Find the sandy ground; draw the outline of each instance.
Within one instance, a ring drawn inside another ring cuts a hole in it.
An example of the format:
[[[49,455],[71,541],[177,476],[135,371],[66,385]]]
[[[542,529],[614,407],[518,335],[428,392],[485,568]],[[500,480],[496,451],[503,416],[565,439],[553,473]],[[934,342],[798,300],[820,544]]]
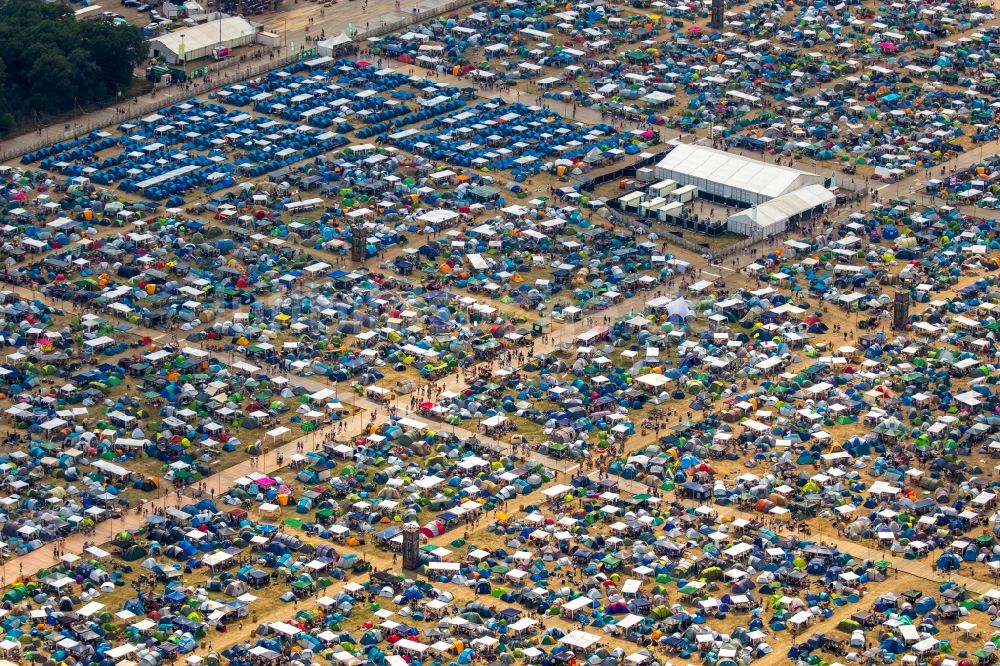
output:
[[[915,562],[886,557],[905,572],[901,584],[898,579],[892,579],[869,587],[869,595],[895,589],[901,585],[908,587],[918,586],[931,591],[937,583],[925,560]],[[252,605],[260,621],[287,619],[297,610],[274,600],[283,590],[277,585],[260,594],[261,600]],[[242,629],[234,624],[226,634],[212,634],[199,652],[208,652],[210,643],[215,650],[249,638],[254,622],[244,622]],[[489,549],[500,546],[503,540],[480,527],[469,532],[466,543]],[[392,570],[396,567],[388,554],[369,546],[358,552],[379,569]],[[854,315],[832,307],[824,318],[827,323],[840,322],[850,331]],[[850,605],[839,609],[830,620],[814,627],[815,630],[831,630],[841,618],[859,609],[859,605]],[[729,288],[751,285],[741,273],[722,271]],[[775,641],[776,653],[765,660],[768,665],[782,660],[788,634]],[[629,442],[628,450],[637,450],[654,439],[651,434],[646,436],[638,435]],[[745,617],[737,614],[718,624],[712,623],[712,627],[727,628],[745,622]],[[543,497],[538,492],[518,498],[517,505],[541,504]],[[472,594],[466,589],[448,585],[449,590],[455,593],[459,602],[470,599]],[[977,580],[985,579],[983,567],[966,567],[962,573],[967,574],[971,571]],[[434,540],[435,545],[447,546],[458,534],[454,532]],[[824,535],[824,520],[818,518],[810,523],[814,533]],[[547,618],[545,622],[573,629],[571,622],[556,618]],[[225,478],[231,478],[245,469],[245,463],[226,470]],[[738,464],[728,466],[720,465],[720,474],[730,474],[740,469]],[[827,334],[824,341],[833,348],[845,342]],[[569,461],[555,464],[566,472],[572,472],[575,465]],[[707,270],[712,269],[697,257],[687,256],[697,266]],[[870,544],[841,543],[842,547],[857,547],[863,552]],[[620,645],[629,652],[633,648],[609,637],[608,645]],[[835,431],[836,438],[847,436],[851,429],[846,427]],[[804,358],[798,366],[788,369],[792,372],[812,361]],[[684,410],[684,404],[667,404],[666,408]],[[121,523],[110,523],[108,533],[121,528]],[[282,510],[282,519],[295,515],[287,508]],[[364,616],[360,611],[358,616],[345,626],[350,627],[355,621],[360,622]],[[457,387],[453,377],[444,383],[448,388]],[[299,608],[313,608],[311,602],[301,602]],[[186,582],[197,584],[202,581],[198,575]],[[36,558],[21,558],[33,562],[46,554],[39,552]],[[967,276],[955,289],[976,277]],[[340,392],[344,400],[350,402],[345,390]],[[850,333],[847,342],[853,342],[856,333]],[[635,422],[641,421],[642,414],[635,414]],[[281,474],[287,479],[292,476],[286,470]],[[567,340],[573,331],[567,329]],[[976,587],[981,588],[983,584],[976,581]],[[630,302],[622,306],[635,307]],[[265,466],[271,456],[265,456]],[[835,536],[830,533],[825,535],[831,539]],[[116,602],[117,594],[109,599]],[[273,469],[273,462],[265,468]],[[557,336],[551,335],[553,343]],[[223,478],[219,478],[220,488]]]
[[[259,17],[270,29],[287,36],[286,41],[301,43],[307,26],[314,35],[320,29],[330,37],[352,23],[360,29],[376,15],[390,21],[405,15],[408,5],[403,5],[401,14],[387,1],[371,0],[367,12],[360,1],[341,0],[336,6],[321,10],[318,4],[303,2],[277,14]],[[914,587],[930,593],[939,583],[927,565],[928,560],[910,561],[888,556],[889,560],[904,573],[868,587],[869,599],[878,593]],[[286,619],[294,614],[296,608],[276,601],[283,589],[277,585],[258,594],[261,600],[252,605],[259,621]],[[824,339],[832,348],[857,341],[856,315],[831,307],[823,319],[829,324],[840,323],[849,333],[843,340],[829,333]],[[225,634],[212,634],[199,651],[203,653],[249,639],[254,622],[243,622],[242,627],[234,626]],[[685,251],[677,250],[677,257],[694,262],[694,267],[722,275],[730,289],[751,284],[743,275],[730,269],[711,265]],[[224,483],[248,469],[244,455],[235,454],[220,463],[221,476],[210,481],[222,489]],[[985,566],[966,564],[957,578],[977,591],[989,586]],[[485,530],[484,526],[469,531],[467,542],[488,549],[500,546],[504,539]],[[369,546],[357,552],[380,570],[392,570],[396,567],[390,555]],[[828,621],[811,626],[812,631],[831,631],[842,618],[867,606],[863,603],[840,608]],[[51,561],[51,555],[43,550],[7,565],[22,564],[30,572]],[[784,659],[789,634],[784,634],[774,642],[775,653],[758,663],[768,666]],[[819,518],[809,522],[813,533],[829,540],[836,539],[824,519]],[[711,621],[712,628],[727,629],[745,623],[746,617],[735,613],[725,621]],[[920,188],[915,177],[891,188],[893,194],[911,193]],[[627,447],[631,452],[653,441],[653,435],[639,435],[631,439]],[[129,588],[123,588],[101,599],[110,606],[126,599]],[[838,545],[856,554],[868,553],[872,544],[855,544],[838,541]],[[357,628],[368,616],[360,605],[345,628]],[[517,505],[541,504],[543,497],[538,491],[517,499]],[[828,427],[837,440],[849,436],[858,426]],[[473,597],[467,589],[449,585],[459,604]],[[108,524],[108,535],[137,521],[128,518]],[[525,85],[506,94],[508,100],[531,95],[532,91]],[[310,249],[312,256],[342,263],[342,257]],[[737,464],[719,464],[721,474],[732,474],[743,468]],[[446,546],[459,535],[453,532],[434,540],[434,544]],[[545,622],[570,629],[574,624],[560,618],[547,618]],[[632,651],[634,646],[609,637],[606,644]],[[538,437],[534,424],[520,423],[521,432]],[[565,472],[575,471],[575,463],[563,461],[554,465]],[[542,192],[552,182],[539,177],[533,187]],[[203,582],[203,572],[186,579],[187,584],[197,585]],[[649,294],[643,294],[623,306],[641,308],[641,300]],[[974,641],[959,636],[948,636],[962,647]],[[339,392],[344,402],[353,403],[348,390],[342,385]],[[360,416],[352,425],[351,433],[356,435],[365,419]],[[685,404],[669,403],[664,408],[685,412]],[[272,456],[264,456],[264,470],[273,471]],[[793,372],[813,361],[806,358],[788,370]],[[455,378],[448,378],[444,385],[450,388],[461,386]],[[286,507],[279,518],[299,517]],[[976,278],[967,274],[954,290]],[[559,330],[569,337],[573,328],[559,325]],[[314,608],[313,602],[301,602],[297,608]],[[366,411],[372,408],[360,399],[355,402]],[[976,156],[967,152],[962,159],[967,162]],[[635,423],[641,421],[645,413],[634,414]],[[814,165],[818,172],[823,173],[827,165]],[[159,339],[163,332],[147,331]],[[290,450],[293,442],[283,445],[282,450]],[[164,503],[173,501],[168,496],[159,500]],[[285,479],[293,476],[283,469]],[[409,373],[393,379],[413,376]],[[474,430],[474,423],[465,426]]]
[[[838,545],[859,556],[883,557],[904,572],[904,576],[895,576],[885,581],[867,586],[867,593],[870,598],[880,593],[915,587],[931,594],[936,589],[939,578],[930,570],[928,557],[920,561],[903,560],[870,547],[875,544],[857,544],[842,541],[828,528],[826,519],[818,518],[808,522],[815,538],[824,541],[836,541]],[[989,588],[983,568],[979,566],[965,566],[960,575],[951,577],[969,585],[970,590],[982,592]],[[488,549],[503,546],[504,538],[487,532],[481,527],[462,535],[468,544]],[[863,602],[859,605],[849,605],[839,608],[830,619],[810,628],[814,631],[832,631],[840,620],[867,605]],[[380,569],[393,570],[396,566],[389,555],[369,546],[359,553]],[[276,606],[260,613],[260,621],[283,619],[292,614],[288,607]],[[769,665],[783,659],[788,635],[784,634],[774,642],[776,653],[761,662]],[[716,628],[730,628],[745,623],[746,617],[735,614],[723,622],[710,624]],[[543,504],[543,498],[539,492],[517,498],[517,505]],[[654,440],[651,433],[647,436],[636,436],[629,443],[628,450],[636,450]],[[717,463],[721,475],[737,474],[742,468],[739,463]],[[853,315],[832,310],[825,318],[828,322],[840,320],[847,325]],[[459,532],[454,531],[431,541],[436,545],[448,547]],[[470,598],[468,591],[454,586],[446,586],[462,600]],[[736,511],[719,509],[719,513],[727,520],[738,515]],[[232,631],[226,635],[226,642],[232,642],[241,635]],[[812,361],[807,359],[789,370],[793,372]],[[830,428],[844,431],[845,436],[851,428],[846,426]],[[841,343],[829,336],[829,345]],[[961,644],[967,639],[957,635],[955,639]],[[683,409],[682,405],[669,405],[665,407]],[[609,645],[620,645],[613,639],[609,639]],[[573,465],[567,464],[564,469],[571,472]],[[738,284],[739,278],[734,275],[730,279]],[[559,624],[561,620],[551,619],[553,623]],[[244,632],[249,633],[250,627],[245,627]],[[836,437],[842,436],[838,430]]]

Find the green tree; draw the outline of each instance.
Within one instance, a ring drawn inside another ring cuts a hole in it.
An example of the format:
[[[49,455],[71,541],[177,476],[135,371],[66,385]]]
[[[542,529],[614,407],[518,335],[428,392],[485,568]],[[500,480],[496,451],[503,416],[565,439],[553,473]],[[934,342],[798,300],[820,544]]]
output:
[[[0,0],[0,132],[10,128],[14,119],[29,120],[71,110],[76,106],[109,101],[129,88],[135,69],[145,59],[146,47],[140,30],[134,26],[119,26],[101,21],[77,22],[70,7],[57,3],[48,3],[43,0]]]
[[[15,122],[14,118],[11,112],[9,101],[6,95],[0,94],[0,134],[6,133],[14,126]],[[6,90],[7,81],[6,66],[2,59],[0,59],[0,93]]]
[[[59,112],[72,109],[77,100],[76,68],[67,57],[54,50],[48,50],[34,62],[29,72],[30,92],[26,101],[29,107],[46,113]]]
[[[85,46],[90,53],[92,62],[99,64],[101,80],[109,95],[115,95],[118,90],[124,90],[128,88],[136,67],[142,63],[148,53],[148,47],[139,31],[125,26],[117,26],[103,22],[89,22],[81,25]]]

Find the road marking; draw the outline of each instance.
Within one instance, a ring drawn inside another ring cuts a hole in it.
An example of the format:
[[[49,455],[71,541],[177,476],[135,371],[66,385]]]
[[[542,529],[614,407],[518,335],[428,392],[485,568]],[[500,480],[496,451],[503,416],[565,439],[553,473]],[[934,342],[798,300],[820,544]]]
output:
[[[736,272],[734,269],[724,266],[716,264],[709,264],[710,266],[723,270],[731,272]]]
[[[715,274],[708,271],[702,271],[702,274],[717,278],[721,278],[721,275]]]

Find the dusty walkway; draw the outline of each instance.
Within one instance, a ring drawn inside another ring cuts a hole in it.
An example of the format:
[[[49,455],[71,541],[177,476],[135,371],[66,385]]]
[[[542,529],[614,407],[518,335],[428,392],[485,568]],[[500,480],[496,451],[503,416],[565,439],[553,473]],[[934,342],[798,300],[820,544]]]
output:
[[[238,478],[252,471],[266,472],[276,467],[276,451],[281,451],[286,459],[297,451],[297,444],[301,441],[308,450],[316,439],[322,441],[322,432],[301,437],[289,442],[261,457],[261,466],[255,470],[247,460],[204,479],[208,488],[215,488],[217,493],[226,490]],[[141,527],[143,523],[142,515],[130,513],[119,520],[98,525],[99,534],[94,536],[75,534],[65,540],[63,548],[66,552],[81,552],[83,541],[100,541],[103,533],[110,537],[118,531]],[[386,409],[360,396],[355,396],[348,386],[336,385],[342,402],[360,408],[360,412],[349,421],[350,433],[357,434],[366,423],[365,416],[378,408],[383,414]],[[9,571],[30,575],[54,562],[51,547],[44,547],[31,553],[9,560],[7,564]],[[552,352],[561,340],[570,340],[590,327],[585,318],[579,321],[556,326],[550,334],[548,345],[536,340],[535,353]],[[642,311],[644,301],[650,297],[650,292],[641,292],[598,314],[615,319],[624,314]],[[312,391],[334,386],[328,382],[292,374],[288,376],[290,382]],[[579,465],[568,461],[557,461],[534,453],[533,458],[555,470],[571,474]],[[682,251],[677,254],[692,262],[693,270],[700,268],[709,273],[721,267],[709,264],[703,259]],[[5,285],[26,297],[37,298],[57,307],[64,305],[59,301],[42,297],[37,291]],[[179,503],[175,494],[171,494],[148,502],[146,508],[175,506]],[[138,327],[132,332],[161,341],[168,334],[164,331]],[[723,277],[731,288],[734,280],[744,279],[742,275],[727,269],[711,274]],[[450,389],[465,388],[464,384],[459,377],[450,376],[440,383]],[[480,440],[491,444],[506,453],[510,451],[510,445],[475,433]],[[923,174],[916,174],[898,183],[903,190],[923,179]],[[964,153],[956,162],[963,165],[976,161],[971,153]],[[636,436],[629,444],[628,449],[634,449],[649,443]],[[453,431],[465,437],[475,434],[465,428],[456,427]],[[401,415],[419,416],[402,406],[396,406]],[[848,215],[851,209],[842,209],[836,212],[838,216]],[[184,342],[185,345],[202,348],[199,344]],[[279,293],[271,296],[278,299],[284,295]],[[375,260],[369,260],[368,265],[372,265]],[[180,504],[188,502],[182,498]]]

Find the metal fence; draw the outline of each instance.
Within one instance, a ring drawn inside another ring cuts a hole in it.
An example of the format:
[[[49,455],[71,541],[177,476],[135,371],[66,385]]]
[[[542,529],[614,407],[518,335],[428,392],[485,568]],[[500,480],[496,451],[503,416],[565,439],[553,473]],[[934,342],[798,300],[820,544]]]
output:
[[[714,253],[714,258],[718,259],[742,253],[748,249],[763,243],[769,239],[762,236],[751,236],[745,238]]]
[[[620,214],[640,223],[662,223],[670,227],[689,230],[706,236],[718,236],[727,232],[726,223],[712,223],[705,220],[696,220],[692,217],[686,218],[674,218],[665,222],[652,217],[645,217],[634,212],[625,210],[617,198],[612,198],[607,201],[607,205]],[[601,174],[581,183],[580,189],[591,193],[600,185],[624,178],[635,178],[639,169],[653,165],[662,159],[670,150],[658,153],[629,165]],[[680,236],[679,232],[669,231],[667,241],[702,255],[710,256],[711,254],[705,246],[688,241]],[[734,245],[739,247],[737,251],[744,249],[743,241]],[[731,254],[728,247],[726,253]]]
[[[125,103],[121,108],[125,110],[124,114],[117,113],[115,106],[108,107],[88,115],[89,122],[72,122],[68,130],[54,126],[44,128],[35,141],[4,142],[0,147],[0,161],[5,161],[42,148],[56,142],[77,138],[90,132],[147,115],[169,105],[183,101],[191,97],[215,90],[236,82],[259,76],[273,69],[277,69],[297,62],[299,58],[297,52],[284,56],[255,63],[241,63],[237,60],[225,61],[231,64],[218,67],[210,73],[211,77],[208,81],[201,79],[192,80],[190,89],[182,85],[160,89],[155,96],[136,104]]]
[[[406,18],[390,23],[381,23],[377,26],[369,26],[366,30],[357,32],[354,36],[356,42],[384,35],[423,21],[431,19],[446,13],[451,12],[472,4],[478,0],[454,0],[444,3],[431,8],[416,11]]]
[[[638,160],[633,163],[599,175],[581,182],[580,189],[587,192],[592,192],[597,187],[606,183],[623,178],[634,178],[638,170],[651,165],[662,159],[669,151],[663,151],[644,159]]]
[[[626,214],[645,224],[663,224],[673,227],[690,231],[709,236],[719,236],[727,233],[727,226],[725,222],[713,222],[709,220],[691,216],[681,217],[672,216],[665,220],[659,219],[655,212],[644,216],[636,211],[627,211],[617,198],[611,198],[606,202],[609,207],[621,213]]]
[[[71,123],[68,130],[54,125],[43,129],[36,139],[25,141],[23,136],[14,141],[0,142],[0,161],[6,161],[40,149],[53,143],[77,138],[90,132],[153,113],[161,108],[223,87],[229,84],[252,78],[297,62],[299,58],[299,53],[291,53],[276,58],[248,64],[234,59],[213,65],[210,82],[203,79],[192,81],[190,88],[179,86],[161,89],[156,96],[137,104],[124,104],[125,114],[118,114],[114,105],[87,115],[88,121]],[[374,37],[378,37],[472,4],[477,0],[454,0],[434,7],[415,12],[403,19],[390,23],[384,23],[355,33],[354,38],[356,43]]]

